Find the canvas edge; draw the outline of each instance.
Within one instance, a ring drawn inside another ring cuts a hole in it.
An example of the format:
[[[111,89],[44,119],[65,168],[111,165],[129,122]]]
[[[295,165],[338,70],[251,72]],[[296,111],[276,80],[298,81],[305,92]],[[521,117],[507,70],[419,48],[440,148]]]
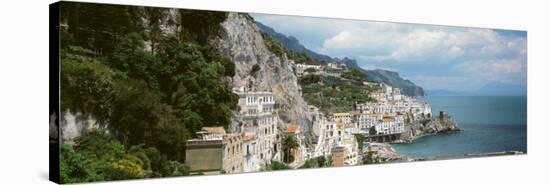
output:
[[[60,64],[59,57],[60,53],[59,46],[60,48],[59,34],[60,2],[56,2],[49,5],[49,108],[49,124],[50,129],[49,136],[49,180],[55,183],[60,183],[60,135],[59,118],[60,98],[59,87],[60,89],[59,73]]]

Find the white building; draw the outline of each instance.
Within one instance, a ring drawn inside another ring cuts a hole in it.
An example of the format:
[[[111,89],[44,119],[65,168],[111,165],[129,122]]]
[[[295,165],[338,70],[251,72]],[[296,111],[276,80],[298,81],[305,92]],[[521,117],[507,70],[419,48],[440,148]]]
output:
[[[307,72],[305,71],[308,69],[314,69],[318,74],[321,71],[323,66],[322,65],[318,65],[302,64],[296,64],[296,73],[300,76]]]
[[[329,68],[334,69],[339,69],[343,70],[347,69],[347,65],[345,63],[339,61],[330,63],[327,64]]]
[[[350,112],[343,112],[341,113],[335,113],[333,114],[333,118],[336,122],[340,122],[339,121],[345,124],[347,124],[351,123],[352,119],[352,116]]]
[[[262,165],[269,164],[271,160],[280,160],[280,144],[277,137],[278,133],[278,121],[277,116],[273,114],[275,102],[272,92],[260,91],[247,91],[244,89],[240,89],[234,92],[239,96],[238,104],[240,107],[240,115],[242,119],[242,123],[240,123],[239,132],[243,133],[243,152],[245,156],[244,161],[244,172],[259,171],[262,167]]]

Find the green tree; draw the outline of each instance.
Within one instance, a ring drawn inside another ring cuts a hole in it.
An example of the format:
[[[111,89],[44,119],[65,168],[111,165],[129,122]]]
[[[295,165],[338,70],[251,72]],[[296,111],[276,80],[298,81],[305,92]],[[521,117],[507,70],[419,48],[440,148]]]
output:
[[[270,170],[286,170],[291,168],[287,165],[283,163],[277,161],[273,161],[272,159],[270,166]]]
[[[376,135],[377,133],[376,128],[373,126],[372,125],[369,129],[369,135]]]
[[[227,17],[228,13],[226,12],[205,11],[199,10],[194,10],[180,9],[179,11],[181,19],[179,22],[183,27],[182,31],[186,31],[192,38],[194,40],[204,44],[209,40],[211,35],[217,35],[221,28],[221,24]]]
[[[158,121],[158,116],[160,109],[160,104],[158,96],[157,96],[151,92],[144,81],[128,79],[116,86],[116,96],[113,107],[113,111],[110,117],[110,121],[109,128],[114,132],[112,133],[125,144],[128,145],[135,145],[143,143],[147,132],[153,129]]]
[[[365,136],[362,134],[354,134],[355,137],[357,141],[358,145],[358,149],[361,154],[363,150],[363,145],[364,145],[363,143],[365,139]]]
[[[75,111],[79,111],[85,114],[92,114],[101,125],[107,121],[112,110],[111,104],[114,97],[115,80],[113,71],[92,57],[93,53],[89,50],[79,47],[69,47],[65,50],[62,50],[61,59],[61,74],[60,78],[61,82],[61,109],[64,111],[68,110]]]
[[[265,46],[274,54],[279,57],[282,58],[285,52],[286,52],[286,48],[278,41],[274,39],[266,33],[262,32],[261,34],[264,41]]]
[[[294,161],[294,157],[296,157],[292,155],[292,151],[298,148],[299,146],[299,144],[295,136],[291,135],[287,136],[285,136],[282,142],[282,147],[284,154],[284,160],[282,160],[286,163],[290,163]]]
[[[144,7],[143,10],[143,14],[147,23],[147,31],[148,39],[150,42],[151,50],[151,54],[154,54],[156,50],[156,46],[157,44],[161,39],[162,34],[161,25],[164,24],[164,18],[165,18],[168,11],[164,8],[148,7]]]
[[[60,150],[60,179],[61,183],[73,183],[94,181],[101,180],[101,177],[94,170],[89,168],[86,163],[86,160],[89,160],[74,150],[72,146],[67,144],[62,144]]]
[[[111,166],[105,171],[109,172],[107,174],[107,180],[119,180],[134,179],[143,178],[144,176],[144,172],[141,165],[141,161],[136,157],[135,156],[127,155],[126,157],[115,162],[111,164]]]
[[[163,164],[162,175],[165,177],[184,176],[189,175],[189,167],[186,166],[176,161],[165,161]]]
[[[118,38],[134,30],[138,30],[141,26],[141,18],[138,14],[138,7],[129,6],[100,4],[83,4],[76,2],[65,2],[61,4],[61,20],[66,22],[68,26],[68,31],[74,38],[76,44],[85,48],[90,49],[99,54],[107,54],[113,52],[115,44]]]
[[[149,146],[153,146],[159,150],[162,153],[166,155],[168,159],[175,160],[184,161],[185,151],[185,143],[189,137],[188,132],[185,127],[184,123],[179,122],[176,116],[175,117],[173,111],[170,106],[163,105],[158,112],[158,121],[152,128],[148,129],[144,139]]]
[[[363,73],[357,69],[352,69],[348,71],[342,73],[341,76],[348,79],[360,81],[367,81],[367,77],[366,74]]]
[[[410,118],[408,113],[405,118],[405,125],[409,125],[411,123]]]
[[[307,85],[321,82],[321,76],[312,74],[308,74],[308,75],[303,76],[305,77],[300,78],[300,85]]]

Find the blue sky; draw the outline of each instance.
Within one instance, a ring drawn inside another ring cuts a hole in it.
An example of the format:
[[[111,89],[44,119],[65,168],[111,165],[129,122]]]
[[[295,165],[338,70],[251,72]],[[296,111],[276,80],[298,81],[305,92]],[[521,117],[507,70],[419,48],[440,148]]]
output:
[[[429,90],[474,91],[490,83],[499,83],[526,86],[527,54],[527,33],[523,31],[502,30],[479,28],[473,28],[397,23],[318,18],[295,16],[285,16],[261,14],[252,14],[255,20],[273,28],[278,32],[295,37],[305,46],[314,51],[334,57],[348,57],[356,59],[361,67],[368,69],[386,69],[395,71],[400,73],[400,75]]]

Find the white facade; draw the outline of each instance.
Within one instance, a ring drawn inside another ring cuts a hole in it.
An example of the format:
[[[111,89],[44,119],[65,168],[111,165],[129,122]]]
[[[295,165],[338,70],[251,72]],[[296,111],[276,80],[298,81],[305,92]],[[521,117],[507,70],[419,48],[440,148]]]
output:
[[[383,83],[378,84],[382,89],[369,93],[369,96],[377,101],[355,105],[355,109],[361,113],[356,115],[359,126],[362,132],[367,132],[370,127],[374,126],[379,134],[395,134],[404,132],[404,115],[411,114],[413,119],[415,118],[429,118],[432,116],[430,104],[424,103],[419,103],[414,99],[401,94],[401,90],[399,88],[395,88]]]
[[[295,65],[296,67],[296,73],[299,75],[303,75],[305,73],[306,69],[315,69],[318,73],[322,68],[324,66],[318,65],[301,64],[297,64]]]
[[[339,62],[328,63],[327,66],[332,69],[343,69],[341,70],[347,69],[347,65],[345,63],[341,62],[337,61]]]
[[[278,132],[278,120],[277,116],[273,114],[275,102],[272,92],[258,91],[246,91],[244,90],[235,92],[239,97],[238,105],[240,106],[240,112],[243,122],[241,123],[239,131],[243,134],[244,139],[243,140],[243,152],[245,165],[243,165],[245,172],[258,171],[262,168],[262,165],[269,164],[271,160],[280,160],[279,158],[280,144],[277,138]]]

